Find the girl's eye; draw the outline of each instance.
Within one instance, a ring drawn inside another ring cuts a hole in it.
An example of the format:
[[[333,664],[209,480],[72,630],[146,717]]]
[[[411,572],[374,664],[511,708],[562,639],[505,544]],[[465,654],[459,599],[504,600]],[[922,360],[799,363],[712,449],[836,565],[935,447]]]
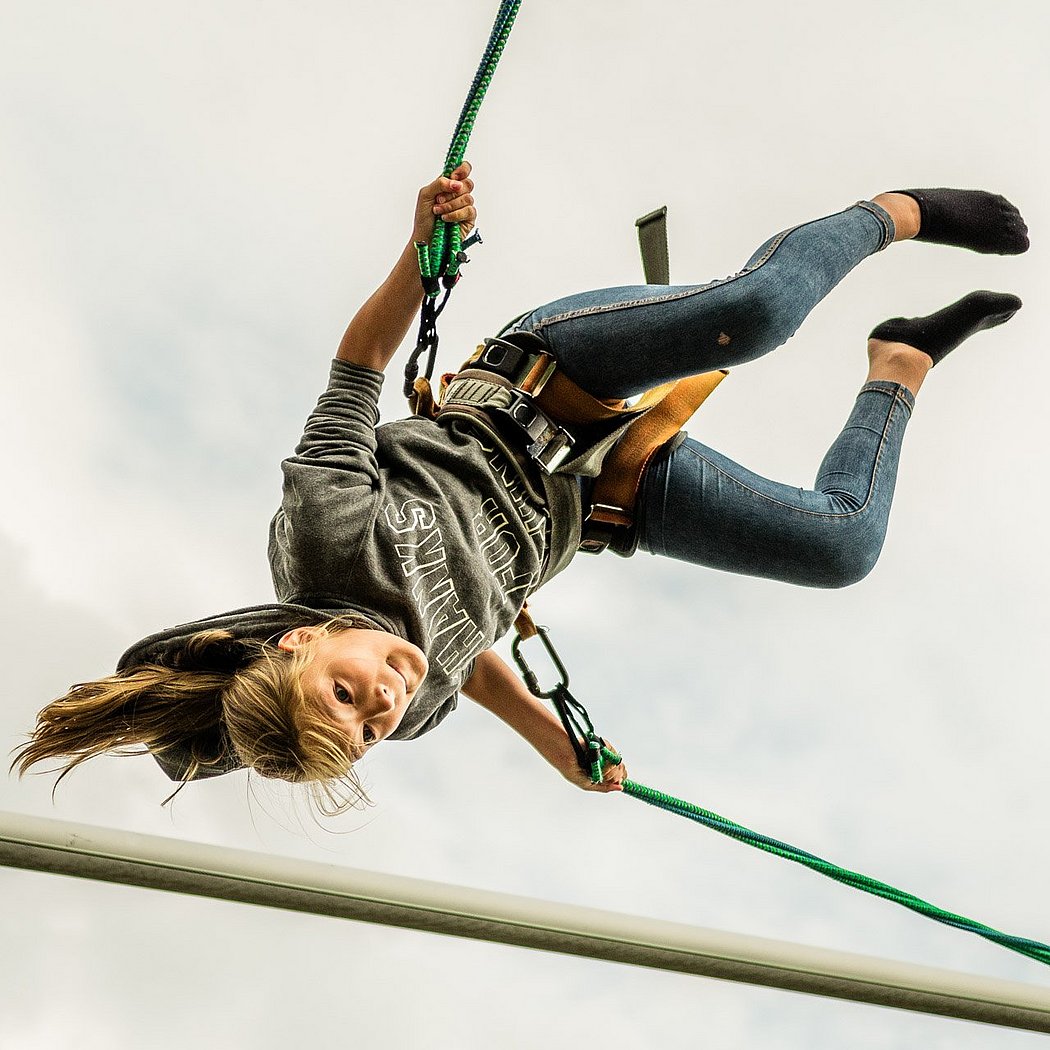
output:
[[[370,744],[376,741],[376,734],[369,725],[365,725],[363,729],[363,736],[365,744]]]
[[[345,704],[352,704],[353,702],[352,697],[348,690],[342,685],[336,684],[334,687],[334,694],[338,702]]]

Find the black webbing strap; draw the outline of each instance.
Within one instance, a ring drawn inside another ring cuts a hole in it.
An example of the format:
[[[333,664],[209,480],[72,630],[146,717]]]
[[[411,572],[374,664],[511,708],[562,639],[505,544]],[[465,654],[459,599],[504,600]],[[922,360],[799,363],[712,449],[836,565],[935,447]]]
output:
[[[670,281],[666,223],[667,207],[664,206],[636,220],[644,273],[646,283],[668,285]]]

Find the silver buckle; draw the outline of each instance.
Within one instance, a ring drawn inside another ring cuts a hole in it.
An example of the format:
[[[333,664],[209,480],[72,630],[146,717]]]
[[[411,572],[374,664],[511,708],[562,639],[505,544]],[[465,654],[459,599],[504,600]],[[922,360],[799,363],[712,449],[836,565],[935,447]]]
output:
[[[607,504],[593,503],[586,515],[582,524],[581,540],[577,550],[582,553],[599,554],[606,550],[619,531],[623,530],[625,526],[605,521],[593,519],[594,510],[605,510],[617,512],[622,514],[626,512],[623,507]]]
[[[515,388],[511,393],[511,401],[506,410],[511,419],[524,431],[530,441],[526,450],[529,456],[548,474],[554,473],[568,457],[574,443],[572,436],[543,413],[529,396]]]

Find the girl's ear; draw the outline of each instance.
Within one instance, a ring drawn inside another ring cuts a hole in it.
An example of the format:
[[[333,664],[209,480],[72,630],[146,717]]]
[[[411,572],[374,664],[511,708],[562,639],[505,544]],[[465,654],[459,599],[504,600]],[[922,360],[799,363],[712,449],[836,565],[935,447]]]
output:
[[[278,640],[277,647],[286,651],[292,651],[315,640],[319,629],[312,627],[300,627],[287,632]]]

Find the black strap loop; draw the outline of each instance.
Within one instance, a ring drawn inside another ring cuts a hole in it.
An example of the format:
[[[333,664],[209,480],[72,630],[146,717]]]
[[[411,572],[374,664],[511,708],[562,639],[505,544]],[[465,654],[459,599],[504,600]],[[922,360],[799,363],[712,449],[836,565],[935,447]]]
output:
[[[420,323],[416,346],[412,352],[405,368],[403,393],[406,398],[412,398],[415,381],[419,374],[419,358],[426,353],[426,358],[424,378],[430,379],[434,370],[438,345],[437,320],[448,301],[452,286],[446,286],[445,294],[438,305],[437,296],[426,295],[421,308]],[[424,289],[428,287],[427,280],[431,281],[436,293],[438,288],[437,278],[424,279]]]

